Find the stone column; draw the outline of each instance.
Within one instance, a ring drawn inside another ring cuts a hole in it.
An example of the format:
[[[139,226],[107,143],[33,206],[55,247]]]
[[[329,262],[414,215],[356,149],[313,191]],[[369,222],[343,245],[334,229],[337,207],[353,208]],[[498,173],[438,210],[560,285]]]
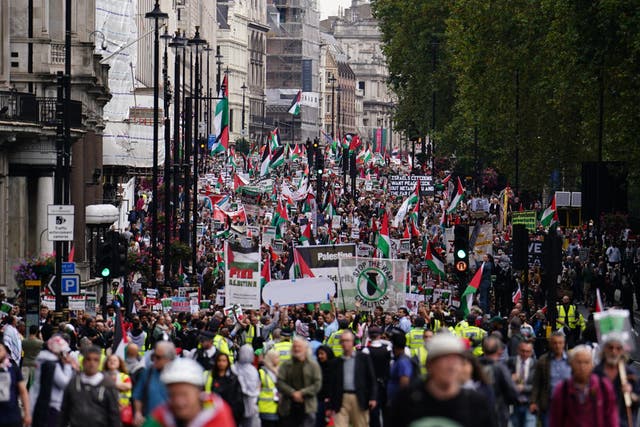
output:
[[[0,285],[6,285],[9,280],[8,276],[12,270],[8,264],[8,228],[9,224],[8,219],[9,188],[8,163],[7,154],[5,150],[0,150]]]
[[[7,230],[7,265],[8,267],[6,275],[7,283],[10,289],[14,287],[15,283],[12,272],[12,268],[23,258],[27,255],[28,225],[27,178],[20,176],[9,176],[9,193],[11,197],[8,207],[8,222],[10,225]]]
[[[39,254],[51,254],[53,251],[53,242],[50,242],[47,238],[47,214],[47,206],[54,203],[54,178],[50,176],[43,176],[38,178],[37,185],[37,201],[35,209],[37,210],[36,229],[36,245]]]

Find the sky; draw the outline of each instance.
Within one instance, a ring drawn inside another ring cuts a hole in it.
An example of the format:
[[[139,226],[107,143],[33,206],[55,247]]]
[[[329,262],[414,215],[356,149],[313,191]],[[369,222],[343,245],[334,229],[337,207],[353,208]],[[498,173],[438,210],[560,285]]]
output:
[[[331,15],[337,15],[338,10],[338,6],[347,7],[351,5],[351,0],[318,0],[318,5],[320,10],[321,16],[321,20]]]

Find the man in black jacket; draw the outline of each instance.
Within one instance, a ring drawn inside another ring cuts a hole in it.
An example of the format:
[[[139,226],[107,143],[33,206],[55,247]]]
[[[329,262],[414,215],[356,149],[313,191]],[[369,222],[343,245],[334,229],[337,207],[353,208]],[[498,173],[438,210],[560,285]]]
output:
[[[372,363],[369,355],[355,352],[355,335],[349,330],[345,330],[341,336],[340,341],[344,355],[336,360],[335,373],[335,380],[333,386],[333,391],[329,405],[335,414],[334,422],[336,427],[347,427],[351,425],[355,427],[367,427],[369,423],[369,410],[375,408],[376,404],[377,388],[376,379]]]
[[[91,346],[83,353],[83,372],[75,375],[66,387],[61,408],[61,427],[79,427],[86,426],[89,422],[92,427],[120,427],[121,423],[117,390],[112,381],[99,370],[101,351],[99,347]]]

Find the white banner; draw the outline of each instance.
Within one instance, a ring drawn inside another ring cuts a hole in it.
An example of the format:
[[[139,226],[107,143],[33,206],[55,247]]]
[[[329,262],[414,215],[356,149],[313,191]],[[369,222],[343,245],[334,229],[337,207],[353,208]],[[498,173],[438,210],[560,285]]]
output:
[[[398,259],[359,258],[339,258],[339,283],[338,297],[342,305],[348,309],[353,309],[357,300],[363,310],[371,310],[380,305],[385,311],[394,310],[406,304],[405,286],[407,273],[407,261]]]
[[[260,248],[258,245],[254,246],[248,241],[249,245],[227,241],[225,244],[225,302],[230,305],[237,305],[244,309],[259,309],[261,301],[261,288],[260,283],[261,279],[260,270]]]

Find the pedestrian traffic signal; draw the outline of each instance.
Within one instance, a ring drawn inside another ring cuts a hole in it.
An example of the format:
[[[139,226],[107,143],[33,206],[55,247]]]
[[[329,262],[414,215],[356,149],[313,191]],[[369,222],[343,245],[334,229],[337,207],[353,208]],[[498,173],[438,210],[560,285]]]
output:
[[[469,240],[468,229],[466,226],[456,225],[454,229],[454,261],[455,267],[458,272],[466,272],[469,267]]]

